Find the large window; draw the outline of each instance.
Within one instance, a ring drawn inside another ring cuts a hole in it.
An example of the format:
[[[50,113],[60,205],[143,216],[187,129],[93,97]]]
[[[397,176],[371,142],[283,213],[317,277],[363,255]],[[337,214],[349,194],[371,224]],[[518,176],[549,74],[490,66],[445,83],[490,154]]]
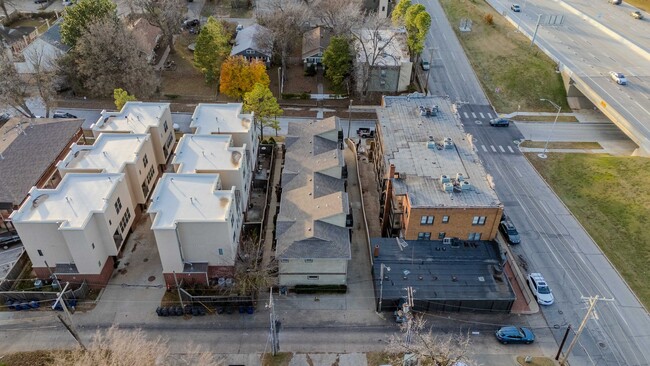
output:
[[[434,221],[434,216],[421,216],[421,219],[420,224],[423,225],[432,225]]]
[[[131,215],[129,208],[127,206],[127,208],[124,215],[121,220],[119,225],[120,231],[121,232],[123,233],[127,228]]]
[[[442,221],[442,223],[448,223],[449,221],[449,216],[443,216]]]
[[[486,217],[484,216],[474,216],[473,219],[472,224],[475,225],[485,225],[486,221]]]
[[[419,232],[418,235],[418,240],[430,240],[431,236],[431,233],[429,232]]]
[[[144,154],[143,160],[143,164],[145,168],[148,164],[148,158],[146,154]]]
[[[117,214],[121,213],[120,212],[122,207],[122,204],[120,198],[118,197],[114,205]]]
[[[468,240],[473,241],[477,241],[481,239],[481,233],[470,233],[468,237]]]

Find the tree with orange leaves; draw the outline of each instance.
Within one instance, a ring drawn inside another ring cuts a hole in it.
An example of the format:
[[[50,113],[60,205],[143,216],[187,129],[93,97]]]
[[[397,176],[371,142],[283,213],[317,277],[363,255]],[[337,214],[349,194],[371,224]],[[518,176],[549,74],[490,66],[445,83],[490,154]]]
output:
[[[257,82],[268,87],[270,80],[267,74],[265,65],[262,61],[258,60],[249,61],[242,56],[233,56],[225,60],[221,67],[220,86],[220,92],[234,98],[241,100],[246,93],[251,91]]]

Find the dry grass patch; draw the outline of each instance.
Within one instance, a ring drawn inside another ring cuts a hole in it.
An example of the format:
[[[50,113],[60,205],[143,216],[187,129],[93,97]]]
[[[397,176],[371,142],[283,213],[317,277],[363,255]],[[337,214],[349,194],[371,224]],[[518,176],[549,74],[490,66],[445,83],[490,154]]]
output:
[[[294,357],[292,353],[285,352],[281,352],[274,356],[270,353],[266,353],[262,355],[262,366],[288,366],[290,361]]]
[[[526,362],[524,356],[517,356],[517,361],[520,365],[525,366],[555,366],[559,363],[549,358],[543,357],[533,357],[531,362]]]
[[[174,61],[177,66],[176,70],[161,71],[161,95],[173,98],[178,97],[209,97],[216,98],[217,89],[216,84],[212,85],[206,84],[204,75],[197,69],[193,66],[193,53],[186,47],[195,41],[196,37],[186,32],[178,36],[175,47],[176,52],[169,55],[168,60]]]

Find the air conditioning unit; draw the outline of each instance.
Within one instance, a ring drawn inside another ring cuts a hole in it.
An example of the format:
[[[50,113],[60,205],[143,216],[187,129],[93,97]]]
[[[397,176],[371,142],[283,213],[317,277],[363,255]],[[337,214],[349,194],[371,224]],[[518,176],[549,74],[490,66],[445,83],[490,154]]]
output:
[[[470,182],[466,181],[462,181],[461,184],[461,190],[466,191],[472,190],[473,188],[473,187]]]
[[[458,182],[462,182],[464,179],[464,175],[461,173],[457,173],[456,175],[456,179]]]
[[[444,184],[445,183],[449,183],[450,181],[450,177],[447,175],[441,175],[440,178],[440,182]]]
[[[452,193],[454,189],[454,187],[452,183],[448,182],[447,183],[443,183],[443,191],[445,192]]]

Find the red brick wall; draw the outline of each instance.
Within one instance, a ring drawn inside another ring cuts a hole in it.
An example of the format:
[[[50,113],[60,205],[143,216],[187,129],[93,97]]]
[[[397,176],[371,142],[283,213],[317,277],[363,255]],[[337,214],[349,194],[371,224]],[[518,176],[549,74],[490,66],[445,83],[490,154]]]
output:
[[[114,262],[112,257],[108,257],[104,266],[100,274],[57,274],[57,277],[61,283],[68,282],[76,285],[86,280],[90,288],[95,289],[99,289],[105,287],[111,277],[113,270]],[[41,279],[49,279],[51,271],[46,267],[35,267],[33,269],[37,277]],[[51,268],[52,272],[54,272],[55,268]]]
[[[206,273],[176,273],[176,278],[179,284],[184,284],[181,287],[194,284],[208,285]],[[173,273],[163,273],[166,285],[169,288],[175,288],[176,284]]]

